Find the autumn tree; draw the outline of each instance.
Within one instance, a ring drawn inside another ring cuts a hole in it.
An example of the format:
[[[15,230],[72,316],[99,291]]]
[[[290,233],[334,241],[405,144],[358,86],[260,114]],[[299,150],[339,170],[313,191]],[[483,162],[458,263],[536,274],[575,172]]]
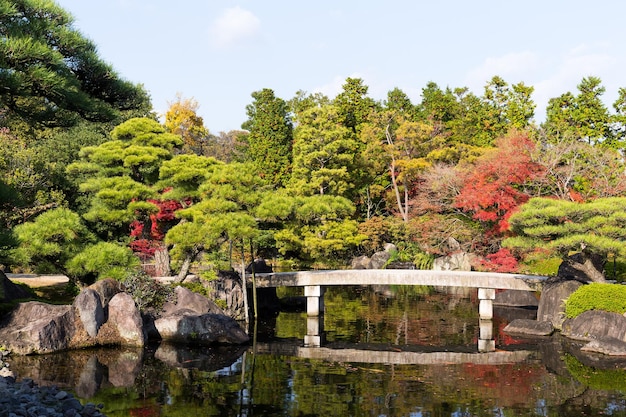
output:
[[[503,241],[503,246],[522,252],[541,249],[558,254],[568,266],[582,272],[592,281],[601,282],[605,281],[603,267],[608,255],[626,256],[626,230],[623,226],[626,216],[626,199],[621,197],[598,199],[585,203],[543,198],[534,198],[521,206],[518,212],[511,216],[509,220],[510,227],[514,236]],[[575,252],[579,256],[570,256]]]
[[[610,147],[592,145],[582,141],[573,141],[563,138],[556,140],[542,137],[541,143],[535,152],[534,160],[544,168],[544,174],[533,182],[536,189],[535,196],[553,196],[560,199],[575,201],[588,201],[594,199],[622,195],[626,190],[626,177],[623,158],[619,152]]]
[[[498,146],[479,159],[465,178],[464,184],[454,202],[454,206],[472,214],[473,219],[477,220],[485,225],[488,234],[502,235],[508,228],[508,219],[516,208],[531,198],[525,187],[535,178],[542,173],[542,167],[532,161],[531,157],[535,144],[521,132],[513,132],[498,141]]]
[[[287,104],[284,100],[275,96],[273,90],[265,88],[252,94],[254,101],[245,107],[248,120],[242,124],[242,128],[249,131],[247,138],[248,145],[247,149],[248,159],[256,164],[262,176],[271,183],[277,186],[283,185],[287,182],[291,168],[293,132],[293,127]]]
[[[205,154],[209,130],[204,126],[203,119],[197,113],[199,106],[198,102],[192,98],[185,98],[179,93],[176,97],[175,101],[171,102],[165,116],[164,127],[169,132],[181,136],[184,143],[182,149],[183,152],[201,155]]]
[[[119,111],[148,107],[149,97],[143,88],[121,79],[112,68],[98,57],[95,45],[74,28],[72,16],[53,2],[27,0],[18,2],[3,0],[0,5],[0,83],[3,87],[0,92],[0,107],[2,114],[0,124],[13,127],[15,123],[25,122],[30,125],[65,126],[76,124],[81,118],[94,121],[113,121],[120,115]]]

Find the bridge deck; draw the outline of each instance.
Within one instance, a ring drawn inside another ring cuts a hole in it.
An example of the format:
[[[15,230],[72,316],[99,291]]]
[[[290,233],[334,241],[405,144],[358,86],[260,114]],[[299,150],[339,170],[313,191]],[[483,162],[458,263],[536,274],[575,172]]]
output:
[[[288,272],[256,274],[256,284],[258,288],[273,287],[298,286],[326,286],[349,285],[418,285],[448,287],[459,287],[540,291],[546,278],[542,276],[515,274],[479,272],[469,271],[443,271],[419,270],[367,269],[369,270],[333,270]]]

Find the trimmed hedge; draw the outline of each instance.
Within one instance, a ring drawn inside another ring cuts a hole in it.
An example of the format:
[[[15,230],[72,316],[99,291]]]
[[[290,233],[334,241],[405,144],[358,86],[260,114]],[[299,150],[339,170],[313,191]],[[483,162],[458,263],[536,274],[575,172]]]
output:
[[[622,314],[626,313],[626,285],[599,283],[589,283],[591,284],[581,286],[579,289],[572,293],[565,303],[565,314],[567,318],[574,318],[585,311],[592,310],[600,310]]]

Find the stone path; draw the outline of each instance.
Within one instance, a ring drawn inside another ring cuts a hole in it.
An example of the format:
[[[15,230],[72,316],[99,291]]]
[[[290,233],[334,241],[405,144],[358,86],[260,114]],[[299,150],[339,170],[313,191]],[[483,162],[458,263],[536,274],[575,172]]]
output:
[[[14,282],[19,283],[23,283],[27,285],[32,288],[45,287],[49,286],[65,284],[69,282],[69,278],[64,275],[47,275],[25,274],[6,274],[9,279]]]

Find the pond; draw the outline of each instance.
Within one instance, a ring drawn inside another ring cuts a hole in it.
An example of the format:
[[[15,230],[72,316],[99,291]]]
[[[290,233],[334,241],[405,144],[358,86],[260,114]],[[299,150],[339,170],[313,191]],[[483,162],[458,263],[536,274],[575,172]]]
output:
[[[284,312],[257,324],[254,342],[249,346],[227,346],[204,348],[156,345],[141,349],[98,349],[39,356],[11,357],[11,369],[20,377],[29,377],[43,385],[56,385],[72,391],[84,402],[102,403],[107,416],[414,416],[566,416],[599,415],[626,416],[626,358],[581,355],[579,345],[558,336],[528,340],[511,337],[500,331],[512,318],[531,318],[536,311],[516,308],[495,308],[492,326],[496,351],[479,352],[478,341],[481,336],[476,290],[442,292],[423,287],[373,288],[333,287],[325,294],[324,341],[322,347],[306,347],[303,342],[307,329],[306,315],[301,312]]]

